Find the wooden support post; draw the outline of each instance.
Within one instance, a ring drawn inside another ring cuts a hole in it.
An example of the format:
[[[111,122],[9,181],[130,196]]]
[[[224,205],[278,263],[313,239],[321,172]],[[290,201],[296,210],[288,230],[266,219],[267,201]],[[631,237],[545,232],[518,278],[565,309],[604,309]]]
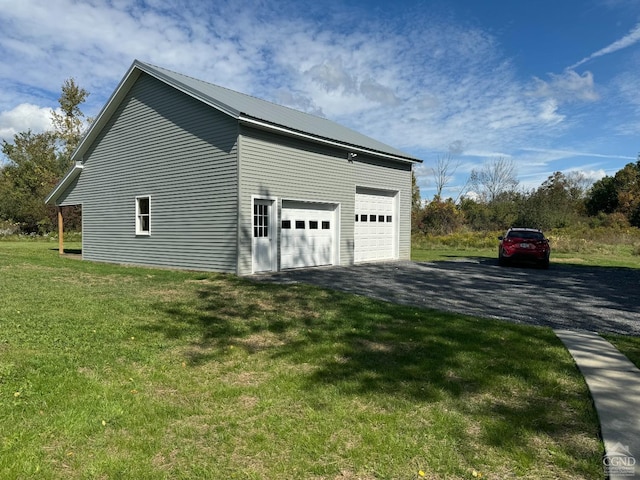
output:
[[[58,225],[59,245],[59,254],[62,255],[64,254],[64,224],[62,212],[60,205],[57,208]]]

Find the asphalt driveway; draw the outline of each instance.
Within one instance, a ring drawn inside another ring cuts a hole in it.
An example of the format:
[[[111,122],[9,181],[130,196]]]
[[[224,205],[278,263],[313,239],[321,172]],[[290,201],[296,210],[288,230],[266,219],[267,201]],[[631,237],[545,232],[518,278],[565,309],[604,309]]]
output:
[[[454,261],[432,262],[397,262],[359,265],[350,267],[317,268],[285,271],[256,277],[262,281],[285,283],[300,282],[372,297],[391,302],[485,317],[502,319],[519,323],[548,326],[555,328],[577,329],[635,335],[640,336],[640,269],[593,267],[552,264],[548,271],[524,266],[499,267],[496,260],[458,259]]]

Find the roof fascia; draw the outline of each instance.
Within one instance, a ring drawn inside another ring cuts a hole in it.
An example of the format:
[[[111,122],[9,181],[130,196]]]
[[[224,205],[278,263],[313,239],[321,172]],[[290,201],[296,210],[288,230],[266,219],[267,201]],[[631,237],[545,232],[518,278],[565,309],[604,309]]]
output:
[[[55,203],[60,196],[68,187],[80,174],[85,166],[80,162],[76,162],[69,170],[62,179],[56,186],[52,192],[47,196],[45,200],[45,204]]]
[[[400,162],[413,164],[418,163],[422,163],[422,160],[415,158],[398,156],[350,144],[313,135],[274,124],[248,116],[240,114],[239,120],[242,124],[298,138],[300,138],[325,145],[341,148],[353,153],[359,153],[383,159],[392,160]]]

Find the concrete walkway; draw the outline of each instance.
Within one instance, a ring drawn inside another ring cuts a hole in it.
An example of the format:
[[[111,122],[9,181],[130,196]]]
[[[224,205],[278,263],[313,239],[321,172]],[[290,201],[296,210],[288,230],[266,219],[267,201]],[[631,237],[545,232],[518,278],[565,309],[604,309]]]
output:
[[[585,331],[562,330],[556,329],[555,333],[568,349],[585,379],[592,396],[600,422],[605,449],[605,456],[603,460],[605,472],[611,480],[640,478],[640,370],[612,345],[597,334]]]

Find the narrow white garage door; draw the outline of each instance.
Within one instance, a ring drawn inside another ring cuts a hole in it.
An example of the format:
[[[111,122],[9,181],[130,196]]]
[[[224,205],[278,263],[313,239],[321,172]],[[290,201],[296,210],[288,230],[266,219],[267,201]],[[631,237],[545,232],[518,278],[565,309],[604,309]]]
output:
[[[388,194],[356,193],[355,202],[354,261],[360,262],[396,259],[395,248],[397,234],[395,197]]]
[[[336,226],[335,221],[336,206],[332,204],[297,202],[283,200],[281,219],[281,269],[295,268],[326,265],[334,264],[334,251]]]

